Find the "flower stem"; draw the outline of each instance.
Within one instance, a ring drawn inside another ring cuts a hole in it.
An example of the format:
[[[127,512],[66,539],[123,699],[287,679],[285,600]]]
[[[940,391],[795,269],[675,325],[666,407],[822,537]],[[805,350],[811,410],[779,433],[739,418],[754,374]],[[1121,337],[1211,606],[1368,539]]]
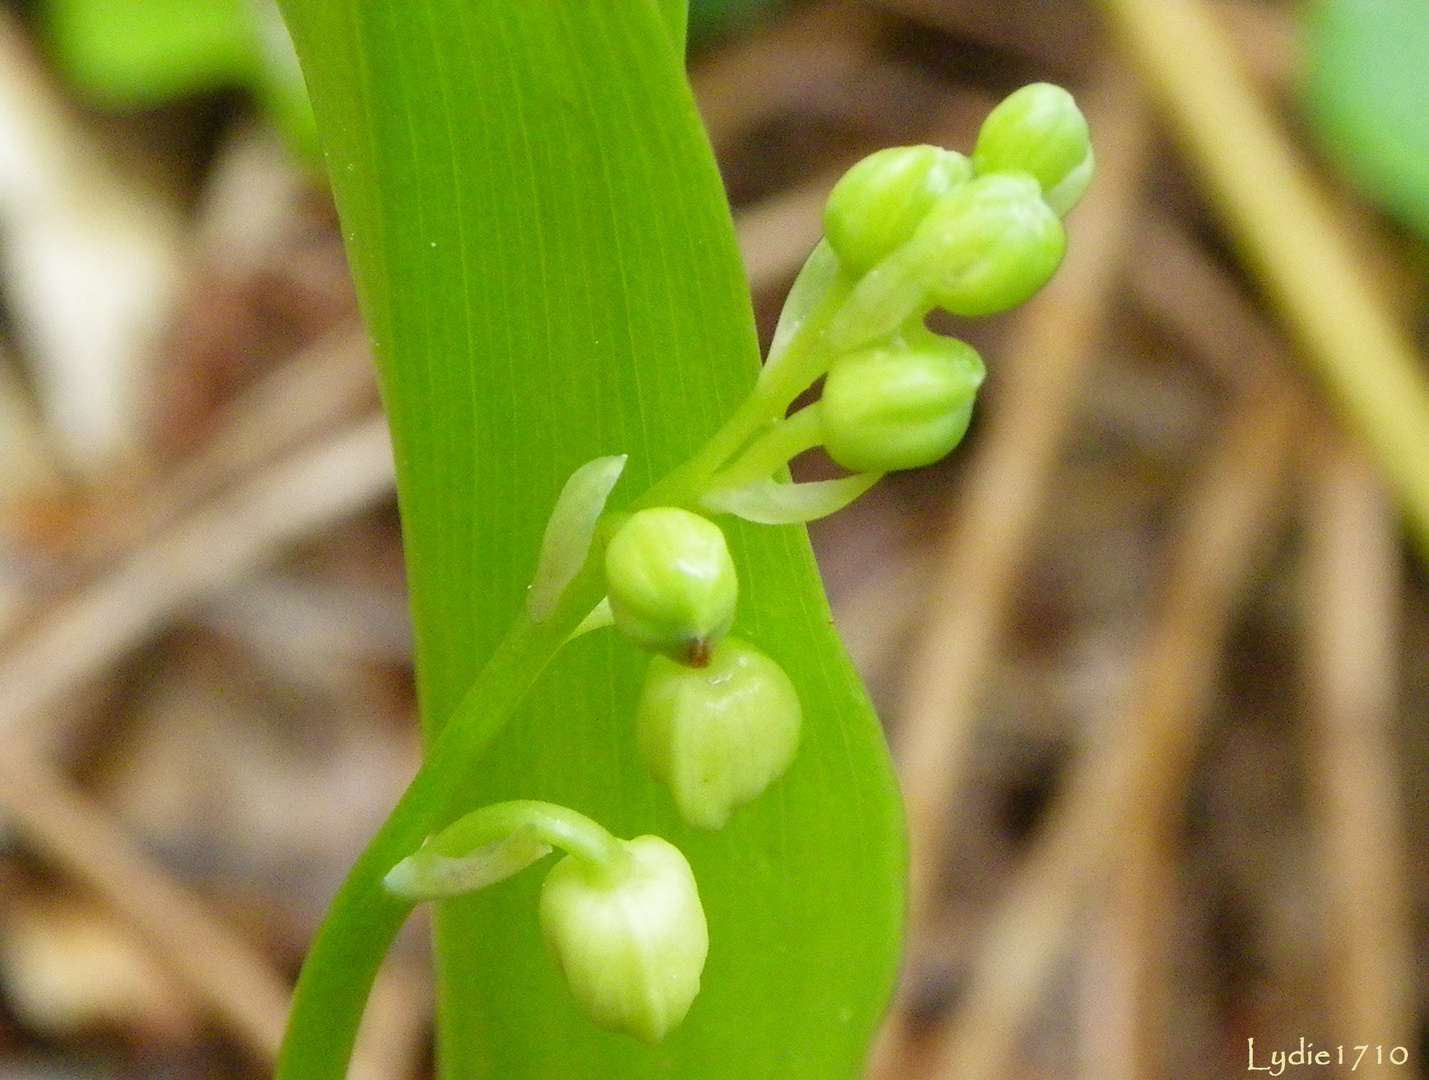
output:
[[[824,331],[848,298],[852,285],[841,275],[828,284],[826,292],[812,306],[788,340],[787,347],[771,357],[754,389],[730,418],[689,460],[652,486],[635,504],[636,509],[660,504],[697,508],[701,497],[710,489],[713,476],[769,426],[781,422],[793,400],[826,372],[832,359],[826,346]]]
[[[558,848],[577,858],[588,870],[610,878],[618,877],[628,869],[629,856],[624,846],[601,825],[573,809],[553,803],[533,800],[515,800],[482,807],[462,817],[433,838],[427,847],[442,855],[459,856],[523,830],[552,847]]]
[[[589,558],[550,617],[537,626],[523,615],[517,621],[428,749],[423,765],[385,823],[348,874],[315,938],[298,981],[275,1080],[343,1080],[368,992],[383,958],[414,903],[386,892],[381,881],[392,868],[456,815],[453,798],[474,764],[504,726],[552,658],[603,593],[598,560]]]
[[[768,478],[797,455],[822,443],[822,435],[817,402],[768,427],[750,442],[739,457],[711,478],[710,485],[714,489],[734,488]]]

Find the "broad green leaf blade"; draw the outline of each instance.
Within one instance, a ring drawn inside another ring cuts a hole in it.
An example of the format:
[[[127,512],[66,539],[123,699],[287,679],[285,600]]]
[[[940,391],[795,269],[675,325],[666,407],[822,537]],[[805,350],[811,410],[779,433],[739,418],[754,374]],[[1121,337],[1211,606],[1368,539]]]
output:
[[[724,196],[659,5],[653,0],[289,0],[286,10],[308,76],[392,422],[418,644],[420,702],[429,734],[440,727],[523,604],[546,518],[568,474],[594,456],[630,455],[610,504],[618,508],[690,454],[753,385],[757,355],[750,310]],[[708,914],[712,946],[702,991],[685,1023],[656,1049],[598,1030],[577,1012],[539,940],[535,907],[540,867],[442,910],[438,925],[443,1072],[450,1077],[854,1077],[894,978],[902,914],[903,843],[900,805],[881,733],[835,635],[803,530],[727,525],[743,583],[737,630],[787,668],[806,706],[805,742],[789,774],[718,833],[696,833],[679,822],[669,796],[638,764],[631,718],[646,659],[608,630],[584,636],[561,654],[470,780],[467,807],[518,797],[567,803],[624,836],[655,832],[680,845],[692,862]]]
[[[1423,0],[1317,0],[1307,8],[1308,66],[1305,97],[1310,116],[1354,179],[1376,200],[1422,235],[1429,238],[1429,4]]]

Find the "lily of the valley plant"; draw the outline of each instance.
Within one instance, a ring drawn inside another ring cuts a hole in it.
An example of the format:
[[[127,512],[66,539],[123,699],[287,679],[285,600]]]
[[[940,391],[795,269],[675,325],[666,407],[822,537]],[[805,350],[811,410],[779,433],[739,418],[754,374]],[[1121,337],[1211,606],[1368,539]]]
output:
[[[979,317],[1022,303],[1050,278],[1066,246],[1062,223],[1093,171],[1086,125],[1067,93],[1042,83],[1013,94],[988,119],[970,156],[926,145],[885,150],[854,166],[830,195],[825,234],[796,282],[761,370],[729,216],[682,72],[683,9],[675,0],[286,0],[284,7],[305,68],[391,417],[417,633],[419,690],[427,743],[423,768],[340,892],[301,975],[280,1078],[341,1077],[366,995],[387,946],[416,903],[436,901],[440,1071],[446,1077],[842,1077],[856,1075],[895,974],[902,913],[903,840],[896,788],[878,726],[835,638],[800,525],[848,505],[887,472],[927,465],[952,451],[967,430],[984,365],[971,347],[926,329],[932,309]],[[848,475],[793,484],[788,462],[820,446]],[[819,400],[788,411],[820,379]]]

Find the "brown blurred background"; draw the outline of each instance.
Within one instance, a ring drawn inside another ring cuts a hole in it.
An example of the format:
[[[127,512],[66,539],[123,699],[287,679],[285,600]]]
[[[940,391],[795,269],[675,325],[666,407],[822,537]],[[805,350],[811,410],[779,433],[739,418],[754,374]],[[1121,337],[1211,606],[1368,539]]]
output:
[[[1070,223],[1070,256],[1051,289],[1018,313],[949,329],[982,350],[991,374],[968,442],[945,464],[893,478],[812,532],[839,625],[885,721],[907,791],[914,852],[912,917],[904,979],[869,1069],[877,1079],[1232,1076],[1310,1042],[1333,1062],[1286,1074],[1347,1075],[1358,1045],[1369,1047],[1356,1073],[1425,1077],[1429,631],[1423,551],[1409,540],[1387,480],[1324,389],[1324,339],[1305,329],[1304,300],[1257,242],[1242,191],[1277,182],[1281,153],[1325,199],[1279,225],[1285,239],[1324,236],[1350,253],[1330,300],[1364,298],[1401,342],[1425,344],[1426,249],[1347,189],[1307,135],[1298,93],[1303,54],[1294,4],[1238,0],[1191,4],[1211,33],[1169,23],[1170,57],[1145,42],[1136,13],[1180,11],[1180,0],[813,0],[745,11],[693,49],[691,75],[725,176],[765,340],[793,275],[819,236],[822,198],[849,163],[886,144],[932,142],[967,151],[991,105],[1020,84],[1044,78],[1070,87],[1089,114],[1101,171]],[[0,5],[0,1078],[249,1077],[268,1073],[289,984],[327,899],[416,766],[410,645],[390,460],[330,197],[237,90],[220,89],[145,108],[101,108],[72,89],[50,53],[38,4]],[[430,1076],[431,994],[421,922],[406,931],[379,984],[354,1075],[373,1080]],[[1255,122],[1228,132],[1176,87],[1180,63]],[[1218,159],[1216,139],[1252,138]]]

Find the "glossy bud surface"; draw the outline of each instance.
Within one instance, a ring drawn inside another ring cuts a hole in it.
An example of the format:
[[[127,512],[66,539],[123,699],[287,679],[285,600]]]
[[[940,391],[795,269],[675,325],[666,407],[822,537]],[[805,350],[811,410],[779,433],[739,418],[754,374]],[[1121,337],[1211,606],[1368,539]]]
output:
[[[976,351],[961,341],[926,334],[912,347],[901,343],[871,347],[837,358],[829,370],[819,406],[826,448],[835,462],[855,472],[884,472],[925,466],[943,458],[962,439],[969,422],[976,392],[984,377],[984,366]]]
[[[930,268],[930,292],[935,302],[950,313],[971,317],[997,314],[1025,301],[1046,283],[1061,261],[1065,250],[1065,234],[1060,220],[1042,198],[1037,182],[1029,174],[1012,172],[984,175],[952,191],[927,215],[913,242]]]
[[[551,869],[541,889],[539,914],[543,935],[579,1006],[598,1026],[632,1035],[650,1044],[657,1043],[683,1019],[697,994],[708,947],[707,926],[693,874],[683,854],[666,840],[644,835],[623,844],[631,859],[619,875],[604,876],[574,857],[564,858]]]
[[[718,829],[725,825],[733,809],[756,798],[789,767],[797,750],[803,717],[798,696],[786,673],[772,658],[746,642],[730,636],[714,649],[709,667],[692,670],[658,656],[651,661],[637,711],[637,736],[642,759],[653,776],[667,784],[684,821],[697,828]]]
[[[1087,122],[1069,92],[1050,83],[1033,83],[1011,94],[991,112],[981,128],[972,160],[978,174],[1016,170],[1033,175],[1047,200],[1057,214],[1065,214],[1080,198],[1091,180],[1093,158]]]
[[[643,648],[665,654],[682,663],[698,666],[708,661],[709,650],[727,632],[733,620],[737,595],[737,575],[721,529],[708,519],[676,507],[656,507],[637,512],[612,536],[606,551],[605,566],[612,616],[617,629]]]
[[[932,145],[886,148],[859,161],[841,179],[831,193],[825,209],[825,233],[842,266],[858,277],[911,237],[926,214],[940,198],[972,176],[972,166],[964,156]]]

